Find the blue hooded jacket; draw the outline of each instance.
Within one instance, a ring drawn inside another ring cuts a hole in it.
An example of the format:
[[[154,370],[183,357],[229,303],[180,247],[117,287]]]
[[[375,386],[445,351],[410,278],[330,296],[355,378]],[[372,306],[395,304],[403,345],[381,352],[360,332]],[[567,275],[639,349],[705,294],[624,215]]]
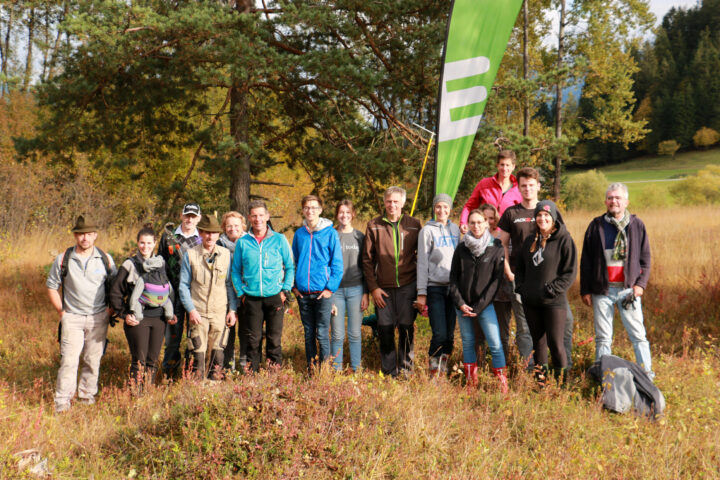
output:
[[[295,287],[302,293],[319,292],[325,289],[334,292],[339,288],[343,274],[343,265],[342,250],[337,232],[334,228],[331,221],[321,217],[314,230],[310,231],[306,224],[299,228],[295,233],[292,244],[292,251],[296,262],[295,281]]]
[[[271,297],[283,291],[289,291],[293,285],[294,267],[289,245],[285,236],[268,229],[266,236],[261,243],[250,233],[237,240],[232,263],[231,274],[232,282],[238,297],[245,294],[255,297]]]

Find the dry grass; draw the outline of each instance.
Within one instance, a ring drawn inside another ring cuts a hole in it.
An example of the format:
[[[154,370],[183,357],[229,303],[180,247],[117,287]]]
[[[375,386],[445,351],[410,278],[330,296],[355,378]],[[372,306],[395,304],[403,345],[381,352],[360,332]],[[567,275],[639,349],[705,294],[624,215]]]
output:
[[[574,379],[569,387],[536,392],[529,376],[518,372],[511,380],[511,394],[501,397],[488,371],[482,372],[480,389],[468,393],[457,371],[447,380],[428,380],[425,370],[429,332],[427,319],[417,319],[417,374],[405,381],[380,377],[377,346],[369,331],[363,331],[365,374],[337,375],[325,370],[309,378],[304,374],[302,328],[295,312],[287,317],[283,341],[287,365],[282,369],[207,386],[185,381],[153,389],[140,399],[132,398],[124,383],[129,357],[121,328],[110,329],[110,345],[102,363],[100,402],[94,406],[78,405],[65,415],[52,414],[52,396],[59,354],[55,338],[56,318],[45,298],[44,276],[50,249],[62,250],[72,237],[18,239],[0,271],[0,438],[0,478],[19,478],[12,453],[35,447],[49,460],[53,478],[600,478],[719,478],[720,445],[717,441],[720,379],[720,283],[716,272],[720,266],[714,252],[720,232],[720,211],[710,207],[638,212],[648,226],[653,250],[653,278],[644,303],[659,386],[669,405],[664,419],[654,423],[631,415],[611,415],[597,404],[597,387],[582,373],[594,358],[593,343],[574,348]],[[590,311],[578,303],[576,285],[572,301],[576,316],[575,344],[593,335]],[[133,232],[118,235],[101,232],[99,246],[121,253]],[[567,223],[580,248],[581,236],[592,214],[568,214]],[[617,331],[615,352],[627,358],[634,358],[622,326]],[[459,347],[451,360],[460,361]]]

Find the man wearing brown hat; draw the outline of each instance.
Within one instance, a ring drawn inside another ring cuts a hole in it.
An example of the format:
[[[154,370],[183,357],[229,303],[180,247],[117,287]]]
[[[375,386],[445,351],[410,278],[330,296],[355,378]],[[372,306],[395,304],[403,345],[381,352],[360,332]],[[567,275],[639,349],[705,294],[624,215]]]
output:
[[[185,252],[181,265],[179,295],[183,305],[188,314],[190,326],[188,336],[188,344],[193,356],[193,370],[200,379],[205,377],[206,368],[214,378],[220,378],[224,355],[221,339],[226,326],[234,326],[236,319],[237,301],[230,277],[231,257],[229,250],[216,244],[222,229],[215,215],[204,214],[197,226],[201,240],[201,244]]]
[[[80,215],[72,230],[77,244],[55,258],[46,283],[51,304],[59,314],[62,334],[59,339],[61,356],[55,396],[55,408],[58,413],[69,410],[77,389],[80,403],[94,404],[98,388],[98,374],[109,321],[107,286],[116,273],[115,264],[109,255],[94,246],[97,236],[97,226],[84,215]],[[78,367],[81,361],[79,385],[77,379]]]

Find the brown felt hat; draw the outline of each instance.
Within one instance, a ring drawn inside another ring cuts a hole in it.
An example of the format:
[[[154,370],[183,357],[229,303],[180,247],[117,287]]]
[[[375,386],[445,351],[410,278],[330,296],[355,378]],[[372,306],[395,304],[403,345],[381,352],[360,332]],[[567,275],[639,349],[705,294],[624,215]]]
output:
[[[211,233],[222,233],[223,230],[216,216],[216,215],[203,214],[200,220],[197,225],[197,229],[203,231]]]
[[[73,233],[84,233],[97,232],[98,228],[96,224],[86,215],[78,215],[76,222],[71,231]]]

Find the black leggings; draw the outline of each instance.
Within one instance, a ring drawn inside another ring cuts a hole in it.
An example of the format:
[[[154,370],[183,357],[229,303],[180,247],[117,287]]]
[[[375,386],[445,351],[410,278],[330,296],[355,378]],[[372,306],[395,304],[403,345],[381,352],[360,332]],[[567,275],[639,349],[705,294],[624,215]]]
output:
[[[564,343],[564,334],[567,312],[566,307],[534,306],[523,303],[524,310],[528,326],[533,340],[534,360],[536,365],[548,365],[548,345],[551,353],[553,365],[556,369],[561,368],[566,368],[568,363]]]
[[[124,330],[128,343],[132,359],[130,370],[130,378],[137,380],[141,367],[149,372],[157,371],[159,354],[163,344],[165,333],[166,324],[161,317],[144,317],[142,321],[136,326],[129,326],[124,323]]]

